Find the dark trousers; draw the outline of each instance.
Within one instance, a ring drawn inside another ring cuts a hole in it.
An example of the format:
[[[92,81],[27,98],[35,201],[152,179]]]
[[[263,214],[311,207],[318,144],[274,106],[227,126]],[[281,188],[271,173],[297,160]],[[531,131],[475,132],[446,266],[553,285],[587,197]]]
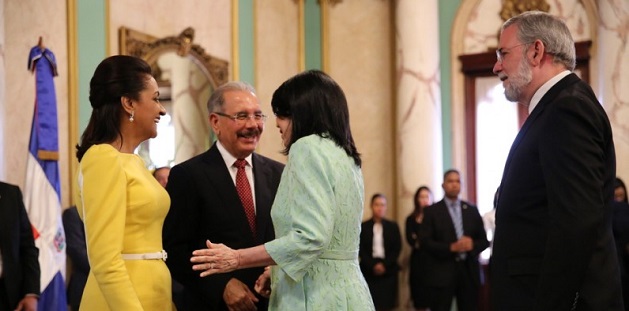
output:
[[[476,311],[478,308],[478,288],[474,283],[464,262],[462,261],[456,263],[456,276],[455,281],[445,287],[431,287],[427,288],[431,311],[450,311],[453,298],[456,298],[458,311]]]
[[[0,278],[0,311],[9,311],[13,310],[9,304],[8,298],[5,285],[4,278]]]

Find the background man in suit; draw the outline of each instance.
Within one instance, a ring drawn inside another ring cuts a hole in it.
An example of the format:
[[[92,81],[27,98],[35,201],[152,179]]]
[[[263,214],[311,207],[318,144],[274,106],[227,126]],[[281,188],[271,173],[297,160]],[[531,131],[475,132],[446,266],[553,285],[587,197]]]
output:
[[[428,291],[430,311],[449,311],[454,297],[456,296],[458,311],[476,310],[478,306],[479,287],[481,283],[480,265],[478,259],[479,254],[489,246],[483,222],[477,207],[459,199],[459,195],[461,187],[460,175],[458,171],[452,169],[445,172],[442,186],[445,193],[444,199],[430,206],[425,208],[423,223],[420,234],[424,250],[423,254],[425,261],[424,281]]]
[[[363,222],[361,228],[359,253],[361,270],[369,287],[376,310],[389,310],[394,308],[397,304],[398,282],[398,275],[399,269],[398,260],[401,250],[401,237],[399,228],[397,224],[384,218],[387,210],[387,202],[386,198],[383,194],[377,193],[371,197],[371,207],[373,216],[370,220]]]
[[[615,154],[611,128],[605,112],[590,87],[571,72],[575,66],[575,48],[573,39],[566,25],[557,18],[543,12],[526,12],[509,20],[502,26],[494,71],[504,83],[506,99],[528,106],[530,114],[515,139],[505,165],[496,212],[496,226],[491,263],[491,294],[494,310],[621,310],[622,306],[618,264],[611,227],[613,188],[615,173]]]
[[[72,311],[78,311],[84,288],[89,274],[90,269],[87,252],[85,233],[83,223],[79,216],[76,206],[72,206],[63,212],[62,219],[65,232],[67,247],[67,254],[71,261],[72,265],[72,269],[67,292],[67,298]]]
[[[0,182],[0,311],[19,310],[33,311],[37,310],[38,299],[40,292],[40,268],[38,260],[39,251],[35,244],[31,225],[28,218],[19,187],[5,183]]]
[[[190,310],[227,310],[227,308],[241,310],[263,310],[267,308],[268,301],[255,293],[254,288],[255,281],[264,272],[263,268],[246,269],[200,278],[199,273],[192,270],[190,259],[193,250],[206,248],[206,240],[216,243],[222,243],[233,249],[252,247],[274,239],[274,231],[270,216],[270,209],[280,181],[283,165],[254,152],[264,127],[266,116],[262,114],[255,91],[250,85],[240,82],[230,82],[216,89],[209,100],[208,107],[210,123],[218,141],[206,152],[172,168],[167,186],[172,201],[170,211],[165,221],[163,233],[164,248],[169,253],[167,263],[174,279],[184,284],[187,303]],[[236,188],[244,182],[248,183],[253,202]],[[246,160],[246,176],[240,174],[234,164],[241,163],[242,159]],[[248,217],[245,208],[255,208],[255,213]]]

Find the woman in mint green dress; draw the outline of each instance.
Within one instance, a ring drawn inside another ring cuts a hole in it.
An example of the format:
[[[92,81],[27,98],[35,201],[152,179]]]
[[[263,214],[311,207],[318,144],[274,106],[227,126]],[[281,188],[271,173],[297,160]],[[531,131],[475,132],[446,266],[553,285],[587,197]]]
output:
[[[192,259],[193,269],[201,272],[202,277],[217,273],[224,273],[238,269],[261,266],[272,266],[257,280],[256,291],[265,296],[270,296],[269,310],[374,310],[373,303],[366,283],[359,268],[358,254],[363,206],[364,190],[360,156],[356,149],[349,126],[349,114],[345,95],[337,83],[322,71],[312,70],[296,75],[285,82],[273,93],[272,106],[285,148],[284,152],[288,157],[271,213],[277,239],[260,246],[245,249],[233,250],[221,244],[207,243],[208,249],[194,251]]]

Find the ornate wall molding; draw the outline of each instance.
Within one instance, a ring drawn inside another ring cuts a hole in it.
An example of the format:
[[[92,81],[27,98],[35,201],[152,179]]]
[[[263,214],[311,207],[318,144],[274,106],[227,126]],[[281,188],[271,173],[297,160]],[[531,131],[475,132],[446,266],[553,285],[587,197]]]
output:
[[[551,6],[544,0],[504,0],[500,14],[500,16],[504,22],[505,21],[512,17],[516,16],[524,12],[537,10],[538,11],[549,12]]]
[[[194,38],[194,29],[190,27],[186,28],[178,36],[170,36],[159,39],[150,35],[124,27],[119,28],[120,48],[120,53],[135,56],[143,59],[153,66],[159,56],[168,51],[174,51],[180,56],[188,56],[202,68],[210,79],[213,89],[228,81],[228,61],[214,57],[206,53],[204,48],[196,44],[192,43]]]

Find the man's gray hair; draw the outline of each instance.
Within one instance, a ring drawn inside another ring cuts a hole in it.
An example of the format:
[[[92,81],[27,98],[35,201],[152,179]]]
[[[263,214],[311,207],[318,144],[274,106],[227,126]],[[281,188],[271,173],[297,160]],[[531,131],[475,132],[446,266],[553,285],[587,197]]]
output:
[[[504,23],[501,29],[501,33],[508,27],[512,25],[517,25],[517,37],[519,41],[528,45],[538,39],[544,43],[546,52],[553,56],[553,62],[563,64],[568,70],[573,71],[576,65],[576,54],[574,41],[568,28],[564,22],[559,18],[547,13],[539,11],[528,11],[511,18]]]
[[[232,81],[224,84],[220,86],[215,90],[214,90],[207,103],[208,113],[221,112],[223,111],[223,106],[225,102],[224,97],[224,93],[230,91],[240,91],[249,92],[256,96],[256,92],[253,86],[245,82],[237,81]]]

